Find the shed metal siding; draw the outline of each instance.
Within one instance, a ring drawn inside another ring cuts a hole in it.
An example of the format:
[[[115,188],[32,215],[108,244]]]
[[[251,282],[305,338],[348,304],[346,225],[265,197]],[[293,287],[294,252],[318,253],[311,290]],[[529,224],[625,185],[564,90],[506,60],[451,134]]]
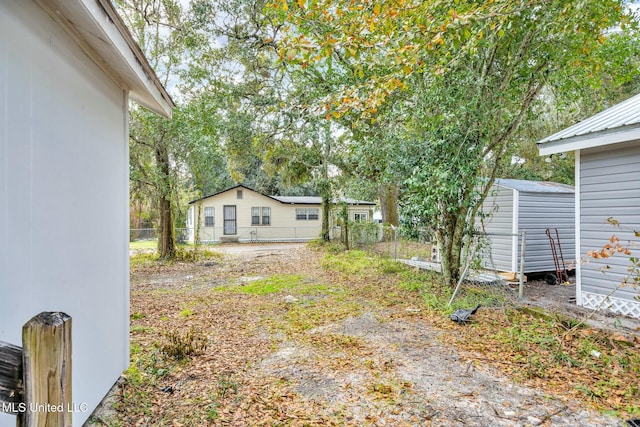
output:
[[[484,268],[511,272],[520,270],[521,238],[507,235],[516,232],[526,230],[525,273],[555,271],[555,266],[548,237],[545,232],[547,228],[558,228],[562,252],[566,265],[574,261],[575,245],[575,196],[569,187],[561,189],[551,186],[547,192],[539,185],[532,183],[528,186],[524,185],[520,188],[531,188],[532,191],[520,191],[497,184],[483,204],[483,213],[491,215],[485,221],[485,232],[489,234],[495,233],[504,234],[489,237],[491,248],[482,254]],[[502,180],[501,183],[508,183],[509,180]],[[524,183],[513,179],[514,183]]]
[[[514,190],[500,187],[494,187],[484,203],[482,209],[483,213],[489,215],[485,220],[485,225],[484,230],[487,234],[498,233],[506,234],[511,233],[512,227]],[[495,236],[489,236],[490,247],[482,253],[483,261],[483,265],[487,268],[502,271],[512,271],[512,237],[508,236]]]
[[[555,271],[555,266],[551,250],[549,239],[545,232],[547,228],[557,228],[563,256],[567,264],[574,260],[575,247],[574,218],[575,207],[574,202],[574,194],[568,193],[538,193],[520,192],[519,203],[519,231],[526,230],[525,273],[536,272]],[[518,254],[521,249],[518,245]]]
[[[584,257],[588,250],[600,248],[609,241],[613,233],[624,242],[630,239],[634,240],[633,230],[640,230],[640,144],[640,140],[601,149],[582,150],[580,166],[580,217],[581,229],[580,252]],[[624,287],[611,294],[619,283],[627,276],[628,256],[616,255],[607,259],[591,259],[581,267],[581,285],[582,291],[634,301],[639,292],[630,287]],[[611,216],[621,224],[622,228],[614,229],[606,220]],[[607,272],[602,272],[605,266],[611,267]]]

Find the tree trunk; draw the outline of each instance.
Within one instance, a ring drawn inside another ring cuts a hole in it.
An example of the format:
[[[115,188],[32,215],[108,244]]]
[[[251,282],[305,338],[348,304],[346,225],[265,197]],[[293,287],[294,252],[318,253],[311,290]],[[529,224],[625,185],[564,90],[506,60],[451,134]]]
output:
[[[161,259],[170,259],[175,257],[175,242],[171,206],[171,193],[170,170],[169,160],[167,151],[157,147],[156,152],[156,161],[159,171],[160,178],[159,193],[159,211],[160,215],[158,231],[158,252]]]
[[[446,215],[443,227],[435,232],[441,254],[441,259],[442,273],[447,284],[452,285],[456,284],[460,278],[463,246],[464,242],[466,221],[466,213],[469,209],[462,209],[464,215],[460,212],[456,214],[452,214]]]
[[[381,210],[383,223],[387,223],[395,226],[399,226],[399,215],[398,204],[399,188],[397,183],[388,183],[380,185],[379,189],[379,193]]]
[[[389,224],[396,227],[399,225],[399,214],[398,205],[399,187],[397,183],[387,183],[381,185],[378,190],[382,216],[382,220],[383,224]],[[390,235],[383,235],[383,240],[386,241],[393,240],[393,233],[384,233]]]
[[[329,159],[331,152],[331,137],[330,122],[326,120],[325,128],[325,132],[322,161],[322,177],[323,181],[321,185],[322,189],[321,193],[322,199],[322,223],[321,240],[325,242],[330,242],[330,234],[329,230],[330,224],[329,220],[331,201],[332,197],[331,187],[329,179]]]
[[[321,240],[325,242],[329,242],[330,238],[329,227],[330,201],[326,194],[322,196],[322,221]]]

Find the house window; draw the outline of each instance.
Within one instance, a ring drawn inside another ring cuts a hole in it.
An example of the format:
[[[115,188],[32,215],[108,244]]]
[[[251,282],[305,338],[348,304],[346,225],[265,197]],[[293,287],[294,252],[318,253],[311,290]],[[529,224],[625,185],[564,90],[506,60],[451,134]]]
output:
[[[357,222],[362,222],[367,221],[368,217],[368,214],[366,213],[354,213],[354,221]]]
[[[296,208],[296,220],[318,220],[319,218],[319,209],[317,208]]]
[[[237,190],[237,199],[243,199],[243,191],[241,190]]]
[[[205,225],[206,227],[210,227],[214,226],[214,207],[205,207],[204,210],[205,221]]]
[[[270,225],[270,207],[252,207],[251,220],[251,225]]]

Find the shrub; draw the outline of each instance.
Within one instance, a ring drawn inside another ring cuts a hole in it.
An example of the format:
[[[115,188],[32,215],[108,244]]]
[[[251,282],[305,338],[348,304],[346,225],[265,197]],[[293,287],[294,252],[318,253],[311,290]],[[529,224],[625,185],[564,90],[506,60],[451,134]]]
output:
[[[179,331],[169,331],[163,334],[167,341],[161,345],[160,350],[167,356],[176,359],[182,359],[201,354],[206,350],[208,343],[208,339],[201,331],[196,329],[193,326],[184,333],[180,333]]]

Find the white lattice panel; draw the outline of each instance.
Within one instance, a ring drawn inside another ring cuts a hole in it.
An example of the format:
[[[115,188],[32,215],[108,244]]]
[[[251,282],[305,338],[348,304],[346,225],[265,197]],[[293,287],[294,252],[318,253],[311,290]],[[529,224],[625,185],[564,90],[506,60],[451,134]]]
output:
[[[597,309],[601,308],[632,317],[636,318],[640,318],[640,302],[627,300],[585,292],[582,292],[582,305],[588,308]]]

